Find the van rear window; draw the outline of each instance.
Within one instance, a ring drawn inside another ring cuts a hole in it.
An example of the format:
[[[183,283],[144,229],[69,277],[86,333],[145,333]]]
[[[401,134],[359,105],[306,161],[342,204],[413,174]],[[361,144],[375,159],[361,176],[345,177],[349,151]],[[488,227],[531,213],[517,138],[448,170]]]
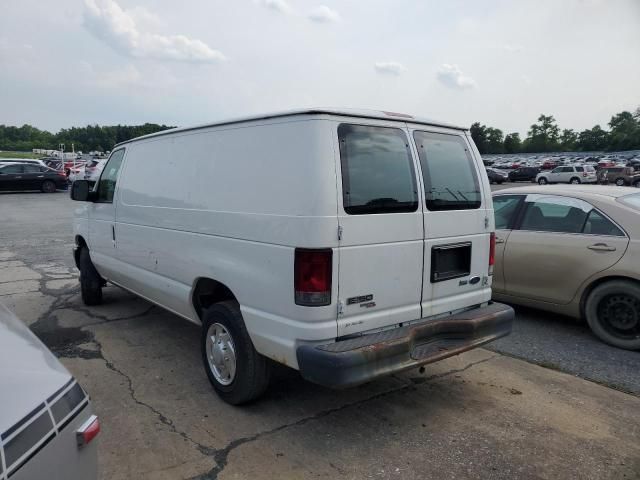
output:
[[[478,209],[481,205],[481,194],[473,160],[463,138],[457,135],[415,131],[414,136],[420,159],[424,182],[426,205],[429,210],[434,211],[470,209]]]
[[[402,130],[395,128],[366,126],[349,124],[339,124],[338,131],[342,172],[343,196],[344,211],[349,214],[364,214],[412,212],[418,209],[418,199],[415,175],[407,137]]]

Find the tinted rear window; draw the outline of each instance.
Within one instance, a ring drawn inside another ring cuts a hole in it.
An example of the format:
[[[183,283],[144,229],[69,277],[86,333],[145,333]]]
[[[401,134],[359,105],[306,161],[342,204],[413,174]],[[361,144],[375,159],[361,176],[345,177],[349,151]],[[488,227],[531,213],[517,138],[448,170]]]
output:
[[[419,154],[424,182],[426,205],[430,211],[447,210],[474,209],[481,207],[481,194],[473,160],[463,138],[457,135],[415,131],[414,136]]]
[[[417,190],[412,159],[406,135],[402,130],[394,128],[341,124],[338,129],[342,170],[343,194],[343,203],[345,211],[349,214],[362,214],[408,212],[416,211],[418,206]]]

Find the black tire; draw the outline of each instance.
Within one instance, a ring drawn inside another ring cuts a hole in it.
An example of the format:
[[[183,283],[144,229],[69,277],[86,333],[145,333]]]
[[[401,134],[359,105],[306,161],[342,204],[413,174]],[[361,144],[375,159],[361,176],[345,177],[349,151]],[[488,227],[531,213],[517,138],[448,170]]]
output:
[[[542,177],[538,179],[538,184],[540,185],[544,185],[548,184],[548,182],[546,178],[544,177]]]
[[[618,186],[625,186],[626,181],[622,178],[618,178],[615,180],[615,184]]]
[[[80,269],[80,274],[81,296],[84,304],[88,306],[98,305],[102,303],[103,298],[102,293],[102,287],[104,281],[95,268],[91,260],[88,248],[82,248],[79,261]]]
[[[244,404],[256,399],[264,393],[269,384],[271,373],[271,362],[256,351],[248,333],[237,302],[231,300],[214,304],[206,310],[203,315],[201,341],[201,349],[203,365],[208,378],[217,394],[226,402],[232,405]],[[207,340],[209,329],[213,324],[218,324],[223,326],[230,336],[234,346],[236,367],[231,383],[225,385],[216,378],[209,361],[209,353],[207,349]]]
[[[579,178],[578,177],[575,177],[571,178],[569,183],[572,184],[580,184],[581,182]]]
[[[585,314],[587,322],[595,335],[604,342],[619,348],[630,350],[640,350],[640,283],[624,280],[612,280],[598,286],[591,291],[585,303]]]
[[[640,188],[640,180],[638,180],[634,182],[633,185],[636,188]]]
[[[56,190],[56,185],[53,181],[49,180],[44,180],[41,186],[41,191],[44,193],[54,193]]]
[[[503,181],[497,181],[498,186],[499,185],[502,185],[503,183]]]

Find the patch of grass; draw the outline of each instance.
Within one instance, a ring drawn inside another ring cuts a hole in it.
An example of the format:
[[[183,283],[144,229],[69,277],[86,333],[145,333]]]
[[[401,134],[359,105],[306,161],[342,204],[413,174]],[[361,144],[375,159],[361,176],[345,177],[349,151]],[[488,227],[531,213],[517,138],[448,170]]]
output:
[[[0,158],[23,159],[36,159],[43,158],[43,155],[35,154],[28,152],[6,151],[0,151]]]

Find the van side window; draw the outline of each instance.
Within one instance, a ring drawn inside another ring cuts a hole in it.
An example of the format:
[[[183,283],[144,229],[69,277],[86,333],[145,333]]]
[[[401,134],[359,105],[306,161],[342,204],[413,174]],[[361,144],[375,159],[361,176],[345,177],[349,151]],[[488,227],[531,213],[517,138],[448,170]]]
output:
[[[395,128],[340,124],[338,130],[342,171],[343,203],[345,212],[352,215],[365,214],[408,212],[416,211],[418,207],[418,197],[413,163],[407,138],[402,130]]]
[[[473,160],[463,138],[457,135],[415,131],[414,136],[420,159],[424,183],[426,203],[427,208],[432,211],[471,209],[478,209],[481,205],[481,194]]]
[[[112,203],[118,175],[121,166],[125,151],[123,148],[112,153],[103,170],[98,183],[97,197],[97,202],[106,203]]]

